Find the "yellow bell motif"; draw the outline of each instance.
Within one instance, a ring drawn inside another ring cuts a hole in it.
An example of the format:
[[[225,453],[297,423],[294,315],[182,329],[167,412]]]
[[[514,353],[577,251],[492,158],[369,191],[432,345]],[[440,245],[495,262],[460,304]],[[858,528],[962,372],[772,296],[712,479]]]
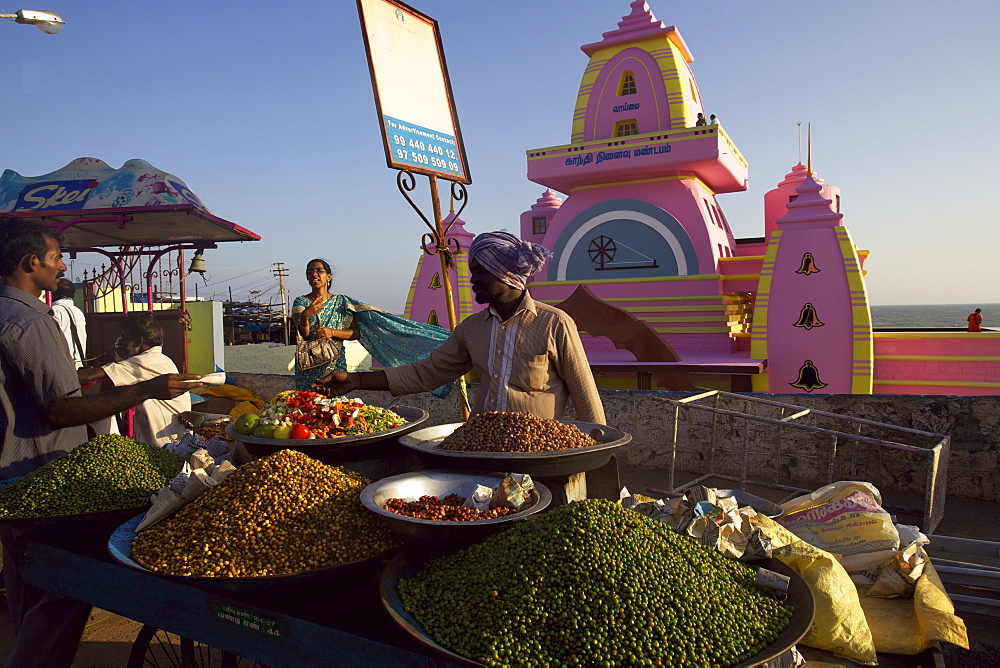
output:
[[[812,253],[807,252],[803,255],[800,267],[795,273],[807,275],[820,272],[821,270],[817,268]]]
[[[790,383],[791,386],[803,389],[807,392],[811,392],[815,389],[820,389],[828,385],[822,382],[819,377],[818,369],[814,365],[812,360],[806,360],[802,367],[800,367],[798,379],[794,383]]]
[[[432,277],[431,281],[428,288],[432,290],[440,289],[443,287],[440,280],[440,276],[438,272],[435,272]]]
[[[427,319],[427,323],[434,325],[439,325],[438,317],[436,311],[432,310],[429,315]]]
[[[802,327],[809,331],[814,327],[820,327],[825,324],[819,320],[816,310],[811,302],[806,302],[803,306],[800,312],[800,316],[798,320],[794,325],[796,327]]]

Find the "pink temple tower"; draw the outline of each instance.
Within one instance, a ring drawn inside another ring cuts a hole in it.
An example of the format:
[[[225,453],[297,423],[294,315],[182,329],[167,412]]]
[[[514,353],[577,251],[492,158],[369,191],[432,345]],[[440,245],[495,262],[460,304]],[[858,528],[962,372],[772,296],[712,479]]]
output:
[[[796,190],[807,178],[808,168],[799,161],[776,187],[764,195],[764,224],[765,236],[768,236],[778,228],[776,220],[788,213],[787,205],[799,198]],[[813,172],[812,177],[821,187],[820,194],[823,198],[830,200],[836,213],[840,213],[841,192],[839,187],[828,185]]]
[[[571,143],[527,151],[529,179],[550,188],[521,218],[521,236],[552,249],[554,256],[531,284],[534,297],[554,304],[568,297],[578,284],[585,283],[597,297],[650,323],[687,360],[699,355],[730,356],[740,347],[735,336],[745,330],[750,298],[745,290],[729,288],[721,263],[737,256],[735,240],[715,196],[720,193],[739,192],[747,189],[747,163],[721,125],[696,125],[698,113],[707,116],[690,63],[694,59],[677,28],[658,21],[643,0],[634,1],[616,29],[603,34],[603,40],[580,47],[590,59],[583,74],[572,119]],[[568,195],[562,203],[553,191]]]
[[[859,256],[834,202],[824,197],[821,182],[806,173],[795,190],[794,199],[786,203],[787,213],[774,221],[774,230],[769,233],[755,303],[751,344],[751,356],[769,359],[767,372],[753,378],[753,390],[777,393],[796,392],[833,394],[856,393],[871,394],[873,385],[873,340],[870,310]]]
[[[440,260],[437,254],[431,255],[423,253],[418,261],[408,294],[404,314],[408,319],[449,327],[447,304],[445,300]],[[447,236],[458,240],[461,251],[453,256],[454,262],[450,270],[453,294],[456,298],[456,314],[459,321],[483,307],[474,303],[469,280],[469,272],[466,252],[474,237],[472,233],[466,231],[464,221],[457,219],[453,210],[443,221],[443,227],[448,230]],[[430,245],[430,250],[435,250],[436,246]]]
[[[528,151],[528,179],[570,195],[544,231],[533,225],[525,239],[539,240],[559,256],[548,268],[546,280],[638,279],[715,273],[718,258],[732,256],[733,238],[714,196],[718,193],[746,190],[747,163],[719,125],[695,127],[697,114],[705,112],[690,65],[693,58],[677,29],[657,21],[643,0],[631,2],[632,12],[600,41],[581,48],[591,58],[582,78],[572,123],[571,144]]]

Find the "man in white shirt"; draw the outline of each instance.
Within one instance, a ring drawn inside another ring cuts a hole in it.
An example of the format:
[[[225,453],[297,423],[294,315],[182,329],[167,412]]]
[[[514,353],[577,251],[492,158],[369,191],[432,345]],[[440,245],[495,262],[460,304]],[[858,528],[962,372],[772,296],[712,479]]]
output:
[[[161,375],[178,373],[175,363],[162,352],[163,330],[148,312],[133,312],[125,316],[120,335],[113,348],[103,354],[100,359],[104,366],[78,370],[81,383],[97,380],[108,380],[117,387],[135,384]],[[135,407],[134,440],[162,447],[172,441],[179,441],[188,430],[179,422],[179,413],[192,410],[190,395],[186,393],[171,399],[149,399]]]
[[[77,369],[84,367],[83,361],[86,357],[87,343],[87,331],[84,313],[74,303],[75,288],[72,282],[64,278],[59,280],[59,286],[52,294],[52,311],[62,333],[66,340]]]

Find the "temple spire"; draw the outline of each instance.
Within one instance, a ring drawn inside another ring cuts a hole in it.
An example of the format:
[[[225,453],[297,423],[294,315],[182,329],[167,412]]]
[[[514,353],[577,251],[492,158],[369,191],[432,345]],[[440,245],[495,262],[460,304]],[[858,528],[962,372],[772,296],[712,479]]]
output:
[[[674,26],[667,26],[653,15],[647,3],[643,0],[633,0],[630,5],[632,11],[620,20],[616,29],[603,33],[601,41],[584,45],[580,48],[590,57],[599,49],[664,36],[668,37],[678,48],[688,63],[694,59],[690,51]]]

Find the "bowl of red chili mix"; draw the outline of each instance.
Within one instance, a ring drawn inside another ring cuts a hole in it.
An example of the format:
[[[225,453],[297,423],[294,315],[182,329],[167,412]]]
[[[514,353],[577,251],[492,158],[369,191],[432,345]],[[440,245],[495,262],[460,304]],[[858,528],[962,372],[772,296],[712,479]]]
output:
[[[551,502],[551,492],[542,484],[536,481],[523,506],[515,510],[504,508],[481,510],[461,507],[480,485],[495,489],[505,476],[492,473],[477,473],[449,470],[423,470],[384,478],[368,485],[362,490],[361,501],[365,508],[383,517],[393,531],[406,540],[419,541],[473,542],[507,527],[510,523],[544,510]]]

